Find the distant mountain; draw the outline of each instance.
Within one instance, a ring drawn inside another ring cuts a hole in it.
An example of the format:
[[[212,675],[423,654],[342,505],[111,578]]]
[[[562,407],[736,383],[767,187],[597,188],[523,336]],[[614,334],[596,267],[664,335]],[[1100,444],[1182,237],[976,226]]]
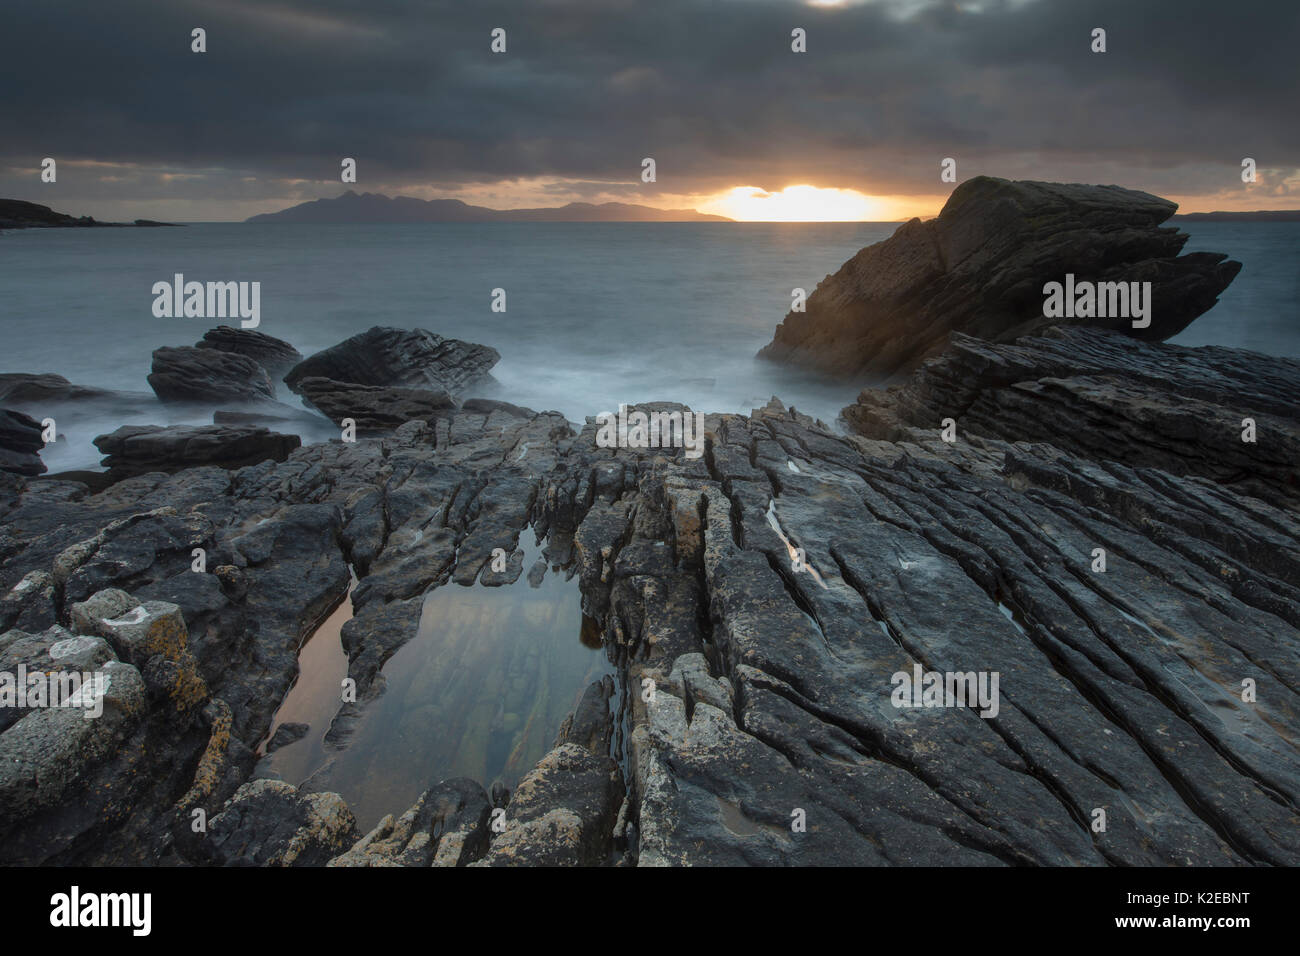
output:
[[[350,190],[337,198],[309,201],[277,212],[251,216],[246,222],[276,222],[322,224],[353,223],[494,222],[525,222],[658,221],[731,222],[725,217],[703,214],[693,210],[665,210],[639,205],[619,203],[571,203],[562,207],[500,210],[471,205],[455,199],[422,200],[410,197],[391,197],[370,193],[359,194]]]
[[[1300,222],[1300,210],[1281,210],[1277,211],[1256,211],[1234,212],[1218,211],[1206,213],[1191,213],[1178,215],[1173,218],[1185,221],[1262,222],[1266,221],[1287,222]]]

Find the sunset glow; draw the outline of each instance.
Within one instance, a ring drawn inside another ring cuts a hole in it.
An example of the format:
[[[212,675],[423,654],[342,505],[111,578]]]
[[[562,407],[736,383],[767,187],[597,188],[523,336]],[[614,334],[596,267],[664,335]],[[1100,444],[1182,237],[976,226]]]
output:
[[[928,217],[936,214],[943,198],[936,203],[925,197],[885,197],[868,195],[852,189],[824,188],[802,184],[788,186],[774,193],[750,186],[737,187],[711,197],[697,204],[699,211],[728,217],[739,221],[816,222],[841,221],[890,221],[918,216]]]

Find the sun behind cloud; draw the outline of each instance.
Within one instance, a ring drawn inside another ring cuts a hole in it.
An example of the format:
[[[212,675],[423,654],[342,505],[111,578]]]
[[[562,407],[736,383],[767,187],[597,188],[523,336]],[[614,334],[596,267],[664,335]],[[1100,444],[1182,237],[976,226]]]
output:
[[[852,221],[889,221],[921,214],[913,210],[915,202],[902,203],[890,197],[872,196],[850,189],[816,187],[808,184],[790,185],[779,191],[769,192],[757,187],[739,186],[710,197],[696,205],[701,212],[726,216],[739,221],[809,222]]]

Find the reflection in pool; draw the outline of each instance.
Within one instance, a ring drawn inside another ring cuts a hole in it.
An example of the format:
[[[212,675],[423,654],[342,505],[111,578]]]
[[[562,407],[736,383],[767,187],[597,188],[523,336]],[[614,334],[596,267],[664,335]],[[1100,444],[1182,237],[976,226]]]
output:
[[[351,613],[350,600],[311,638],[302,650],[303,674],[276,715],[276,722],[310,722],[308,735],[263,759],[258,771],[299,785],[311,777],[310,790],[340,792],[366,831],[387,813],[403,813],[423,791],[443,779],[465,775],[489,788],[498,779],[510,788],[552,747],[559,728],[590,683],[613,670],[604,653],[585,631],[577,579],[565,581],[562,573],[548,571],[537,587],[530,587],[527,571],[541,554],[541,548],[525,543],[524,572],[515,583],[501,587],[444,585],[426,595],[419,630],[382,668],[387,690],[368,705],[343,751],[335,751],[321,743],[338,704],[344,659],[337,630]]]

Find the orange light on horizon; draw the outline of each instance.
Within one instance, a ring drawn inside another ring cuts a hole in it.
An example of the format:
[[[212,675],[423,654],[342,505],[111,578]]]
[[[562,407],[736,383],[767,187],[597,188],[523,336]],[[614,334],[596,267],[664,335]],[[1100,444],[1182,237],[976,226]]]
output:
[[[937,203],[930,197],[897,197],[873,196],[852,189],[816,187],[808,184],[797,184],[772,192],[750,186],[738,186],[707,198],[695,206],[701,212],[725,216],[738,221],[807,222],[860,221],[893,221],[917,216],[928,217],[935,215],[944,200],[940,197]]]

